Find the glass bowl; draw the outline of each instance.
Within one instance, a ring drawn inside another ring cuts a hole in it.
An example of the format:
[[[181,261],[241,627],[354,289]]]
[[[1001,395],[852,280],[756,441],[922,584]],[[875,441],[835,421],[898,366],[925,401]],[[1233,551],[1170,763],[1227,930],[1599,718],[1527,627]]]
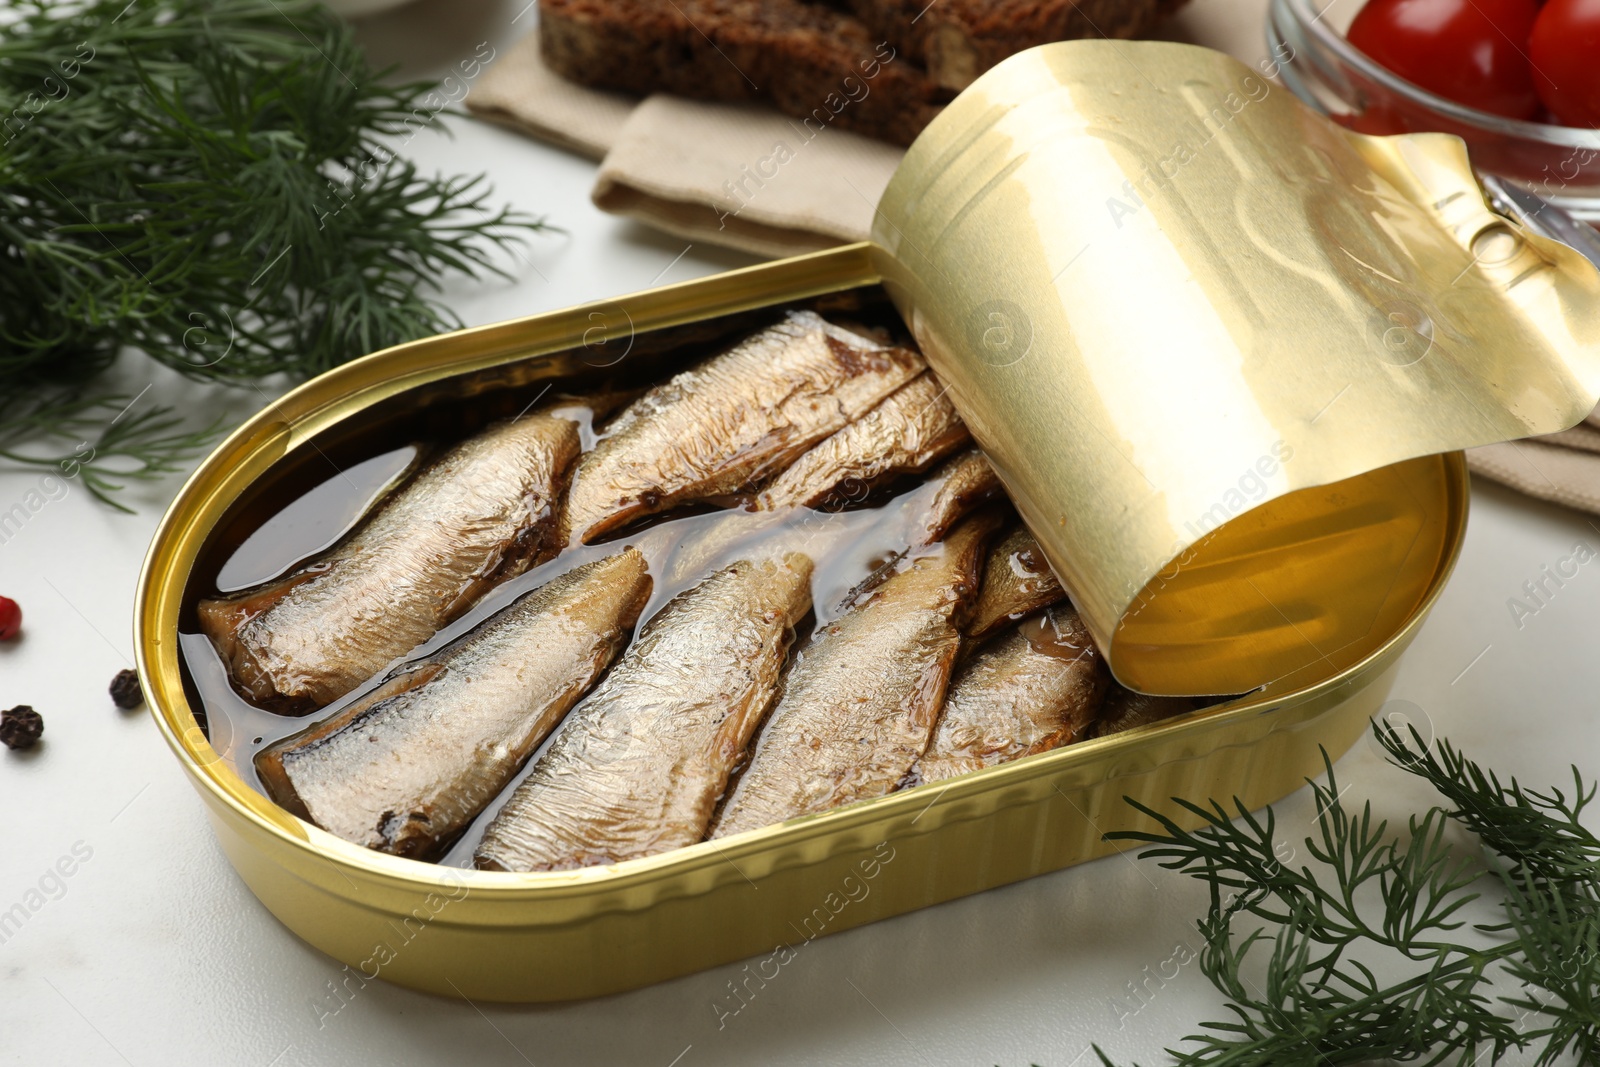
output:
[[[1267,40],[1283,83],[1302,99],[1354,131],[1373,134],[1437,131],[1459,135],[1467,144],[1472,161],[1479,170],[1512,180],[1582,219],[1600,223],[1600,131],[1509,119],[1455,103],[1402,79],[1360,52],[1343,35],[1364,0],[1273,0],[1268,13]]]

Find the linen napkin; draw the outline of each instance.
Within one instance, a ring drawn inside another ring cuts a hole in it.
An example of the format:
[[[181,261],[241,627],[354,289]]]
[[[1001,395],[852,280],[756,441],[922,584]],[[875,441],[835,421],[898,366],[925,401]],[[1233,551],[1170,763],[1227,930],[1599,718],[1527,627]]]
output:
[[[602,161],[591,197],[603,210],[634,218],[684,238],[774,257],[808,252],[866,238],[878,200],[905,151],[899,147],[837,129],[810,130],[765,104],[699,101],[658,93],[642,100],[583,87],[555,75],[541,62],[536,29],[521,39],[484,73],[465,101],[473,112]]]
[[[811,130],[763,103],[729,104],[655,94],[642,100],[584,87],[553,74],[541,61],[536,28],[521,39],[485,71],[465,101],[470,110],[602,162],[591,197],[603,210],[632,217],[682,237],[770,256],[791,255],[867,238],[877,202],[905,151],[899,147],[837,129]],[[1224,50],[1254,65],[1266,56],[1263,32],[1266,0],[1194,0],[1163,26],[1162,36]]]
[[[1560,433],[1471,449],[1466,452],[1469,470],[1532,497],[1600,515],[1600,407],[1578,425]]]

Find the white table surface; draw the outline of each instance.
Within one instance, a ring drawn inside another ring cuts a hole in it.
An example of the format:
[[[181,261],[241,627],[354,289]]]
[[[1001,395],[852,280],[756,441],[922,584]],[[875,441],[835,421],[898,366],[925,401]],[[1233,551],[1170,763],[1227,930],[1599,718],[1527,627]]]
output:
[[[722,1029],[714,1006],[739,964],[604,999],[561,1006],[471,1006],[373,982],[337,1014],[326,1017],[328,986],[341,967],[287,932],[252,898],[215,845],[200,804],[146,713],[119,713],[105,694],[111,675],[131,664],[130,608],[140,558],[177,479],[125,493],[136,514],[116,514],[75,485],[0,547],[0,591],[24,605],[26,636],[0,648],[0,707],[31,703],[47,718],[46,742],[30,754],[0,752],[0,913],[42,887],[46,902],[0,944],[0,1062],[27,1064],[433,1064],[744,1064],[1089,1064],[1094,1039],[1121,1062],[1163,1063],[1160,1050],[1218,1012],[1220,1000],[1192,965],[1140,1007],[1127,991],[1184,943],[1199,945],[1191,924],[1204,905],[1200,887],[1147,863],[1114,857],[817,941]],[[1454,579],[1403,665],[1393,696],[1472,753],[1535,784],[1560,781],[1573,760],[1594,773],[1600,728],[1592,709],[1600,684],[1600,562],[1584,567],[1539,614],[1516,626],[1506,601],[1578,542],[1600,547],[1600,528],[1586,518],[1477,483],[1468,540]],[[452,120],[453,140],[425,133],[405,147],[426,170],[489,171],[505,201],[546,214],[567,232],[535,238],[515,282],[450,287],[447,298],[468,323],[481,323],[727,269],[745,258],[661,236],[594,210],[587,198],[594,165],[494,126]],[[521,30],[509,23],[523,2],[431,0],[363,26],[370,47],[420,73],[441,69],[486,39],[503,45]],[[1358,744],[1337,771],[1384,816],[1401,817],[1433,802],[1427,791]],[[127,359],[115,372],[131,394],[152,386],[142,400],[245,413],[259,400],[252,393],[220,395]],[[1287,838],[1296,841],[1310,823],[1304,789],[1278,806]],[[0,511],[25,497],[37,476],[0,472]],[[58,884],[46,874],[75,850],[90,857]]]

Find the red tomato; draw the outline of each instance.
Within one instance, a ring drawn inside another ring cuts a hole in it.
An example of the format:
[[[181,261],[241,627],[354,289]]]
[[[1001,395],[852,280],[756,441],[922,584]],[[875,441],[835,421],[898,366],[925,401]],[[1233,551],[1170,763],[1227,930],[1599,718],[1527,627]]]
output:
[[[0,596],[0,641],[9,640],[13,638],[20,632],[22,617],[20,606],[11,598]]]
[[[1533,27],[1528,49],[1538,93],[1554,116],[1565,125],[1600,127],[1600,0],[1549,0],[1540,13]]]
[[[1540,101],[1524,49],[1538,12],[1538,0],[1371,0],[1356,15],[1347,38],[1356,47],[1399,76],[1434,93],[1470,107],[1516,119],[1535,119],[1540,111]]]

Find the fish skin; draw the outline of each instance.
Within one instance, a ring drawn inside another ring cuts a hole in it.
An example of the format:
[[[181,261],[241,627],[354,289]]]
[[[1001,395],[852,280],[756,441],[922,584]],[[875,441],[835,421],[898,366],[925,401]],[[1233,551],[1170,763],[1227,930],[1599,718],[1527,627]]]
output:
[[[923,483],[890,505],[900,509],[900,536],[910,548],[896,552],[871,574],[849,590],[839,605],[842,610],[874,589],[899,570],[906,558],[917,550],[942,539],[955,524],[982,505],[1000,495],[1001,484],[994,469],[980,451],[974,448],[954,456],[929,475]]]
[[[651,585],[644,556],[633,548],[577,567],[528,594],[457,641],[422,660],[403,667],[378,688],[327,719],[262,751],[254,759],[264,785],[277,803],[341,838],[376,850],[423,860],[437,858],[503,788],[616,656],[648,598]]]
[[[856,419],[926,368],[920,356],[911,350],[881,344],[828,323],[814,312],[802,311],[653,388],[618,415],[594,447],[579,460],[568,496],[567,523],[568,536],[587,543],[631,521],[684,504],[735,495],[765,481],[815,444]]]
[[[570,419],[535,413],[488,430],[451,448],[388,498],[350,537],[295,574],[234,596],[202,601],[197,609],[201,627],[216,648],[236,688],[251,702],[288,714],[306,714],[337,699],[461,615],[493,585],[555,555],[559,505],[567,474],[579,453],[578,426]]]
[[[919,528],[910,533],[913,544],[930,544],[942,539],[955,524],[981,504],[999,496],[1002,488],[998,475],[980,450],[973,448],[952,457],[932,473],[917,491],[927,502],[913,512],[918,516]]]
[[[997,515],[981,514],[961,525],[941,544],[941,551],[924,555],[865,595],[847,614],[821,630],[798,656],[785,678],[778,703],[756,743],[749,762],[713,826],[712,839],[743,832],[892,791],[926,748],[938,715],[960,643],[959,618],[976,591],[984,541],[998,523]]]
[[[924,372],[891,394],[860,419],[853,421],[803,454],[754,499],[754,510],[769,511],[798,506],[815,507],[822,504],[847,502],[844,485],[863,492],[897,476],[921,471],[970,440],[970,433],[946,395],[946,387],[930,372]]]
[[[1094,729],[1093,736],[1103,737],[1138,727],[1148,725],[1207,706],[1213,702],[1228,699],[1224,697],[1209,699],[1190,697],[1153,696],[1132,691],[1114,683]]]
[[[951,683],[942,716],[926,753],[920,759],[908,784],[936,781],[1068,744],[1087,736],[1102,706],[1112,679],[1078,612],[1068,606],[1027,621],[987,645],[964,663]]]
[[[521,871],[564,869],[642,857],[702,840],[732,771],[773,700],[795,625],[809,609],[811,560],[802,554],[734,563],[674,599],[646,624],[636,641],[596,690],[573,710],[555,740],[488,827],[474,857],[479,868]]]
[[[979,642],[1026,615],[1059,602],[1065,597],[1065,592],[1046,559],[1041,548],[1025,526],[1018,525],[991,551],[985,566],[982,587],[967,628],[968,636]]]

